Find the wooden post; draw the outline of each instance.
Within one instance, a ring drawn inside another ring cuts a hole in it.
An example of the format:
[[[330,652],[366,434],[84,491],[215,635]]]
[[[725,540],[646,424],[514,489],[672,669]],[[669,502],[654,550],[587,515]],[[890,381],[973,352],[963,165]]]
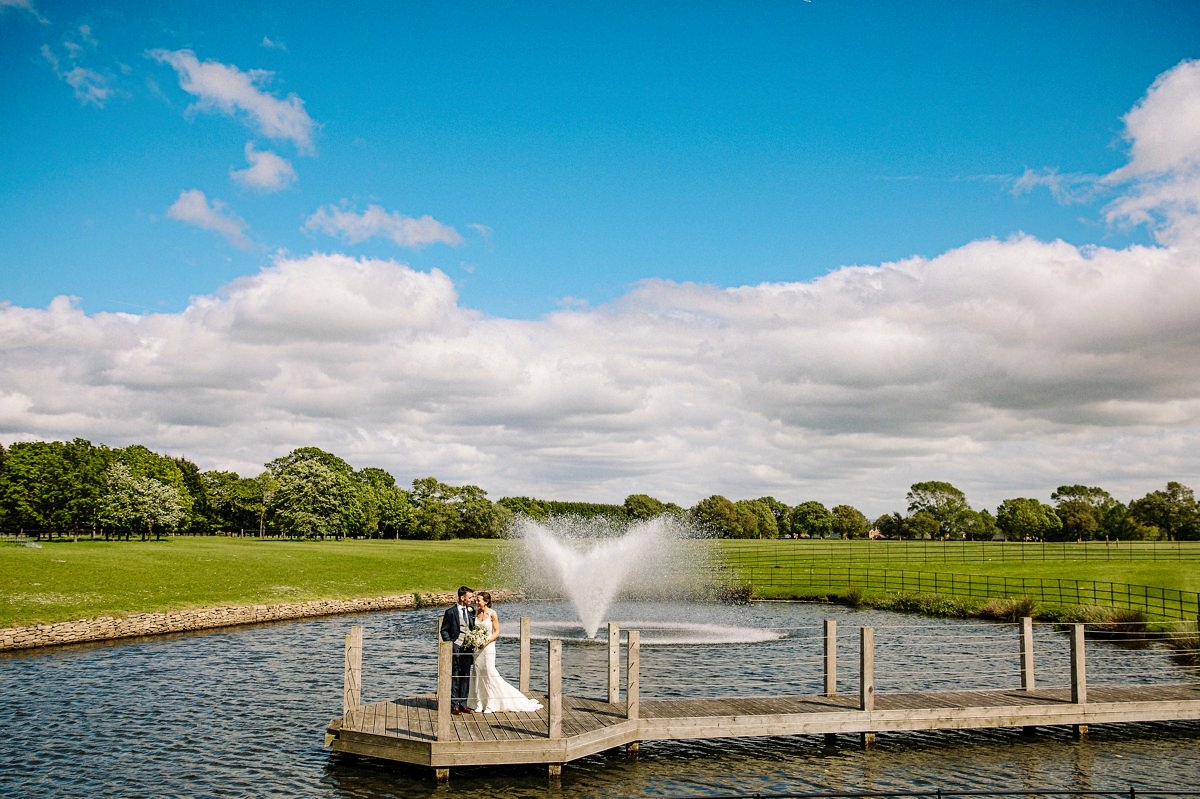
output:
[[[363,625],[353,625],[345,638],[344,673],[343,708],[343,718],[361,705],[362,646],[363,636]]]
[[[824,674],[825,696],[830,697],[837,695],[837,621],[833,619],[824,619]]]
[[[563,707],[562,684],[562,641],[558,639],[550,639],[548,643],[548,737],[552,739],[562,738],[562,717]]]
[[[1071,631],[1071,644],[1070,648],[1071,664],[1071,690],[1072,702],[1078,704],[1086,704],[1087,700],[1086,668],[1085,655],[1085,628],[1083,624],[1073,624]]]
[[[1020,646],[1022,690],[1033,691],[1035,687],[1034,658],[1033,649],[1033,625],[1031,617],[1024,617],[1021,621],[1021,642]]]
[[[872,711],[874,707],[875,686],[874,675],[874,643],[873,628],[863,627],[860,632],[860,710],[867,711]]]
[[[640,631],[630,629],[627,633],[627,676],[626,695],[627,709],[626,718],[635,720],[639,718],[640,707],[639,702],[640,662]]]
[[[618,623],[609,622],[608,627],[608,703],[613,704],[618,703],[620,696],[620,632]]]
[[[530,618],[526,616],[520,616],[520,631],[519,644],[520,648],[519,661],[519,689],[523,694],[529,692],[530,672]]]
[[[453,653],[453,642],[442,641],[439,634],[438,643],[437,680],[437,740],[449,740],[451,736],[452,717],[451,712],[451,693],[452,689],[451,668]]]

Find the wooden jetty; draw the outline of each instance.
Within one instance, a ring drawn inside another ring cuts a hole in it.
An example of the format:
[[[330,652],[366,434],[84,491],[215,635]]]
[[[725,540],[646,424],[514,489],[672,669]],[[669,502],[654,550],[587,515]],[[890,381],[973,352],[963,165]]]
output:
[[[774,736],[858,734],[868,746],[879,732],[1068,725],[1081,735],[1093,724],[1200,719],[1200,683],[1087,687],[1083,625],[1072,625],[1070,686],[1036,688],[1034,676],[1032,621],[1026,618],[1021,625],[1021,687],[1012,689],[875,693],[873,629],[861,628],[859,693],[837,693],[836,622],[825,621],[824,694],[806,695],[641,700],[639,693],[639,632],[626,632],[625,696],[621,697],[620,632],[615,623],[608,626],[608,695],[600,699],[562,694],[561,640],[547,641],[547,692],[529,693],[529,618],[521,618],[520,689],[543,703],[538,713],[450,714],[450,643],[439,643],[437,693],[363,704],[361,698],[362,626],[354,626],[346,637],[343,715],[329,723],[325,743],[334,750],[433,768],[438,781],[448,779],[450,768],[469,765],[544,764],[553,778],[565,763],[617,747],[636,748],[640,741]]]

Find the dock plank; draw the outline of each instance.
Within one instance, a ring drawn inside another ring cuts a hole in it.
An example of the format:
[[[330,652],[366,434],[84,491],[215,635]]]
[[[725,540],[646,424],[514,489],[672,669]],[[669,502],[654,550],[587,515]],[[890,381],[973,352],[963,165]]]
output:
[[[873,711],[860,711],[856,695],[798,695],[641,700],[639,720],[626,720],[624,705],[583,697],[563,696],[563,738],[549,740],[546,696],[534,695],[545,707],[531,713],[506,712],[452,717],[452,734],[446,741],[437,741],[436,698],[427,694],[367,704],[331,721],[327,731],[332,749],[438,768],[475,764],[562,763],[636,741],[847,733],[1182,720],[1200,719],[1200,684],[1142,686],[1099,686],[1090,688],[1087,704],[1072,704],[1069,688],[1015,689],[878,694]]]

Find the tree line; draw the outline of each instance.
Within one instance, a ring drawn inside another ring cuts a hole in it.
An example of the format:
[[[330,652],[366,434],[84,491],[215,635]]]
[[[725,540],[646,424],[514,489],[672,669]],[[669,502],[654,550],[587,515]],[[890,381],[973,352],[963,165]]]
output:
[[[498,537],[516,514],[542,520],[562,515],[629,521],[673,514],[719,538],[863,538],[1052,541],[1097,540],[1200,540],[1200,509],[1191,489],[1175,481],[1126,505],[1098,486],[1060,485],[1047,502],[1025,497],[1006,499],[993,512],[973,509],[962,491],[945,481],[914,483],[906,496],[906,511],[886,514],[872,521],[850,504],[828,507],[813,499],[791,506],[773,497],[733,500],[714,494],[687,508],[643,494],[629,495],[621,505],[508,497],[492,502],[480,486],[451,486],[431,477],[419,478],[403,489],[389,472],[377,467],[355,469],[337,455],[307,446],[270,461],[255,478],[220,470],[202,471],[188,459],[157,454],[140,445],[114,449],[78,438],[68,442],[17,442],[0,449],[0,530],[15,532],[150,538],[173,533],[234,533],[297,538],[358,537],[438,540],[456,538]]]

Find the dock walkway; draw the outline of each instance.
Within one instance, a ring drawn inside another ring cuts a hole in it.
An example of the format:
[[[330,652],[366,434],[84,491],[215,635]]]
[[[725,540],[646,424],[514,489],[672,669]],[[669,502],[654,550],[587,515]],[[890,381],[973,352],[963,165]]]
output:
[[[1093,724],[1160,721],[1200,720],[1200,683],[1087,687],[1081,625],[1072,630],[1072,685],[1060,687],[1035,687],[1030,647],[1022,687],[1011,689],[874,693],[870,628],[863,629],[859,694],[838,694],[831,679],[826,694],[641,700],[638,695],[638,631],[628,632],[626,695],[620,699],[615,625],[610,625],[610,695],[600,699],[561,694],[561,673],[556,675],[555,650],[561,651],[561,641],[549,641],[549,692],[528,693],[527,639],[522,639],[522,690],[542,703],[540,712],[449,715],[448,651],[439,651],[439,692],[365,704],[358,702],[358,676],[361,672],[361,626],[347,636],[346,700],[343,715],[329,723],[325,741],[333,750],[435,768],[438,779],[448,778],[450,768],[469,765],[545,764],[554,776],[565,763],[618,747],[634,747],[642,741],[774,736],[859,734],[868,745],[877,733],[895,731],[1054,726],[1071,726],[1080,734]],[[827,641],[837,635],[827,627]]]

